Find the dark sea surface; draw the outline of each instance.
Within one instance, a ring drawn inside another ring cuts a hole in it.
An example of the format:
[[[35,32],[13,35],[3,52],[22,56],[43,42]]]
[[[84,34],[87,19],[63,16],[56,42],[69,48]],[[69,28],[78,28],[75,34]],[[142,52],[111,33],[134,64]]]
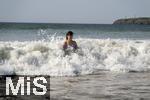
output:
[[[38,40],[44,37],[45,36],[39,36],[39,34],[42,34],[51,35],[56,33],[58,37],[59,36],[64,36],[66,32],[70,30],[74,32],[76,34],[75,37],[78,38],[78,37],[85,38],[114,38],[139,39],[149,39],[150,37],[150,25],[122,25],[104,24],[59,24],[33,23],[0,23],[0,32],[1,38],[0,36],[0,41],[13,41],[17,40],[22,41],[34,40]]]

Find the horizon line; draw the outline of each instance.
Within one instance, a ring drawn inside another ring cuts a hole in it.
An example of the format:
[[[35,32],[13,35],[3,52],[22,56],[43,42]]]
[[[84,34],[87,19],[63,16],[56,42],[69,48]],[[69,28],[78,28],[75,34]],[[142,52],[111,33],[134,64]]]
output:
[[[5,21],[0,21],[0,25],[2,23],[8,23],[12,24],[10,23],[14,24],[12,23],[16,24],[14,23],[19,24],[91,24],[96,25],[103,24],[103,25],[107,24],[105,25],[110,24],[110,25],[114,23],[77,23],[79,22],[75,23],[67,22],[66,23],[60,22],[19,22],[15,21],[17,22],[13,21],[7,21],[3,22]]]

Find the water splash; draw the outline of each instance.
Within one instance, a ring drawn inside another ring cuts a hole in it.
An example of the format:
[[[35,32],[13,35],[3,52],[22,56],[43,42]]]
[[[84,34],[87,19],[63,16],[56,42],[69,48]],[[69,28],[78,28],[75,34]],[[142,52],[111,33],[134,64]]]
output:
[[[47,41],[41,41],[11,42],[0,42],[0,62],[2,62],[0,65],[0,74],[14,74],[12,73],[24,75],[25,74],[30,75],[35,74],[57,76],[69,76],[80,75],[93,74],[99,70],[111,71],[116,72],[129,72],[133,71],[136,72],[149,71],[150,67],[150,41],[148,40],[138,40],[140,41],[134,40],[128,40],[106,39],[76,39],[77,42],[79,46],[79,49],[77,53],[73,53],[70,55],[64,56],[64,52],[62,48],[63,41],[55,38],[53,38],[51,42]],[[57,33],[53,36],[54,37],[55,37]]]

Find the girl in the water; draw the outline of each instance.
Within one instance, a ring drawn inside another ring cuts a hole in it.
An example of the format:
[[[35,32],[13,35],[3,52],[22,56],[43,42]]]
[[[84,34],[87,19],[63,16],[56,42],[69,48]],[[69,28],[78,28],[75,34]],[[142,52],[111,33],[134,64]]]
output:
[[[66,52],[68,49],[73,51],[77,50],[78,47],[76,41],[73,41],[73,33],[74,32],[71,31],[67,32],[66,37],[66,39],[63,45],[63,48]]]

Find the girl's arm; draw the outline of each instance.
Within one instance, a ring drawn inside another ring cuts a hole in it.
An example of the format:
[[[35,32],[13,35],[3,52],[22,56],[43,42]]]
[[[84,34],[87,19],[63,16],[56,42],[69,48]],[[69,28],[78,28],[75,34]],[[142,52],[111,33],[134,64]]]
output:
[[[67,49],[67,45],[66,40],[63,45],[63,48],[64,50]]]

